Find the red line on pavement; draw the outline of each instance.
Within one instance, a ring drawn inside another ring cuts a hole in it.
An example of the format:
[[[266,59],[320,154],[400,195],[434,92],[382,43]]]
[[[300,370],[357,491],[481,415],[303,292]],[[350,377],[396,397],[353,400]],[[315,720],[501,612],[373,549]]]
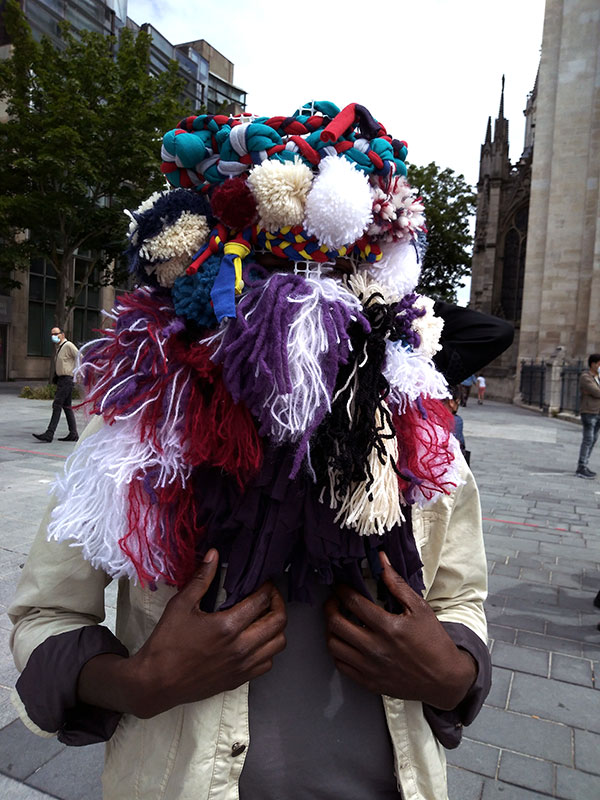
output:
[[[537,528],[544,528],[548,530],[554,530],[562,532],[570,532],[568,529],[551,527],[552,526],[534,524],[530,523],[520,523],[501,519],[489,518],[481,517],[485,521],[499,522],[515,526],[523,526]]]
[[[0,446],[0,449],[8,450],[10,451],[26,453],[65,459],[67,458],[67,456],[58,454],[50,453],[46,453],[38,451],[34,451],[23,449],[15,448],[7,446]]]

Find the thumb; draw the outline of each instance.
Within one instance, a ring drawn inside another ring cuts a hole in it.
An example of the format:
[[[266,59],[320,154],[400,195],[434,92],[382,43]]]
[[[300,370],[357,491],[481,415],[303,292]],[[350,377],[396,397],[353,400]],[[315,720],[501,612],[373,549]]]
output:
[[[418,596],[408,584],[396,571],[392,566],[387,555],[383,551],[379,551],[379,557],[383,570],[382,577],[385,584],[391,594],[399,600],[405,608],[412,610],[414,605],[414,601]]]
[[[217,549],[210,549],[205,555],[202,563],[199,568],[188,582],[178,594],[193,606],[197,606],[208,590],[215,576],[219,563],[219,555]]]

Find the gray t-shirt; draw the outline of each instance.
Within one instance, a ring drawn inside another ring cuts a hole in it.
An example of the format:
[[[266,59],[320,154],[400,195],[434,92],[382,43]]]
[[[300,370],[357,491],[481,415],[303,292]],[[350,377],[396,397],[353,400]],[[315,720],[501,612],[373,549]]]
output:
[[[315,604],[288,603],[287,647],[276,657],[271,671],[251,682],[249,695],[250,745],[240,780],[240,800],[397,800],[401,797],[394,774],[393,752],[381,697],[371,693],[338,672],[326,647],[323,605],[329,594],[327,587],[320,587]],[[287,587],[283,584],[278,586],[285,598]]]

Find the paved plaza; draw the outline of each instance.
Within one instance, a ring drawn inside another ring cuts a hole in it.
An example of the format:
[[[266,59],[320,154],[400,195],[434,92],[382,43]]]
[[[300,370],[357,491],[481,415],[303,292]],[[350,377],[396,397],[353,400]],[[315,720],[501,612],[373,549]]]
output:
[[[584,481],[574,476],[581,431],[578,425],[510,406],[487,402],[481,406],[471,399],[467,408],[461,410],[472,469],[480,486],[489,569],[489,596],[487,607],[495,681],[485,706],[458,749],[448,753],[451,800],[530,800],[552,797],[568,800],[599,800],[600,791],[600,611],[591,604],[600,586],[600,481]],[[30,433],[44,431],[50,415],[50,402],[17,399],[14,386],[5,385],[0,390],[0,797],[4,800],[25,800],[48,797],[64,800],[99,800],[103,746],[67,749],[52,739],[42,739],[28,732],[19,720],[8,698],[17,676],[8,649],[9,622],[5,613],[46,502],[52,478],[74,446],[56,441],[49,445],[36,442]],[[114,615],[114,593],[108,593],[107,614],[109,625]],[[590,466],[600,471],[600,447],[593,455]],[[63,417],[57,435],[67,433]]]

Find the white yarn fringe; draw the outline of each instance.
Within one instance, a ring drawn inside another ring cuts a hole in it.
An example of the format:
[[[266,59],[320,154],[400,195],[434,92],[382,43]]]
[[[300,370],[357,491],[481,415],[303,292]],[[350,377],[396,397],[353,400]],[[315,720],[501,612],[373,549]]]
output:
[[[52,514],[48,530],[48,540],[67,541],[82,548],[82,556],[96,568],[100,568],[115,579],[126,577],[137,580],[134,564],[118,545],[127,532],[129,486],[133,480],[140,480],[140,468],[146,473],[158,469],[158,477],[154,482],[154,488],[171,483],[178,478],[184,481],[189,477],[190,470],[174,452],[174,441],[167,432],[165,451],[159,454],[149,440],[142,441],[139,426],[136,420],[129,419],[104,426],[96,433],[84,439],[68,459],[63,474],[58,476],[54,486],[54,493],[58,502]],[[148,512],[143,525],[148,534],[158,535],[158,522],[157,507],[149,503],[142,513]],[[156,573],[165,572],[167,568],[161,553],[161,547],[153,549],[153,568],[140,554],[140,559],[149,570],[155,569]],[[133,536],[128,541],[128,546],[134,547],[135,541]]]
[[[421,396],[442,399],[449,397],[448,385],[442,374],[438,372],[432,361],[419,352],[412,351],[409,347],[405,347],[399,342],[392,342],[388,340],[386,344],[386,356],[383,373],[390,386],[390,392],[387,399],[391,406],[400,413],[404,412],[407,404],[415,401]]]
[[[312,426],[317,412],[325,408],[330,412],[332,399],[325,383],[320,361],[328,351],[329,343],[323,317],[324,308],[328,302],[341,302],[347,306],[352,314],[357,315],[361,310],[361,305],[357,298],[339,282],[331,278],[315,278],[309,275],[305,280],[312,292],[301,297],[288,297],[288,303],[297,304],[298,308],[288,332],[286,352],[290,379],[292,387],[291,392],[281,392],[275,384],[264,401],[265,415],[260,417],[263,424],[267,421],[269,438],[276,443],[298,441]],[[220,349],[225,327],[217,333],[203,341],[207,344],[219,345],[211,359],[220,362]],[[247,313],[247,317],[254,313],[254,308]],[[268,281],[262,291],[267,291]]]

